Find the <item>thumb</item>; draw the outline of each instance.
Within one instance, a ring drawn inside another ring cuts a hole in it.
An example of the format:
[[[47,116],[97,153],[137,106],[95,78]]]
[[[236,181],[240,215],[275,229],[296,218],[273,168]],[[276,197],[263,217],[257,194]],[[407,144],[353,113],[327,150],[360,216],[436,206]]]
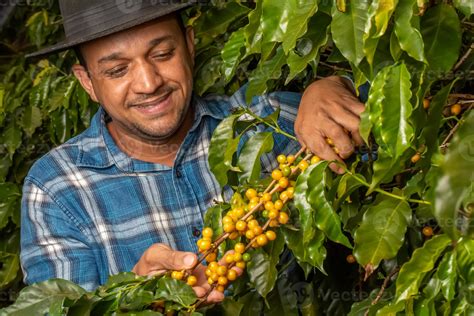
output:
[[[163,253],[164,257],[163,260],[164,268],[170,270],[179,270],[188,269],[192,268],[197,261],[197,257],[194,253],[169,250]]]

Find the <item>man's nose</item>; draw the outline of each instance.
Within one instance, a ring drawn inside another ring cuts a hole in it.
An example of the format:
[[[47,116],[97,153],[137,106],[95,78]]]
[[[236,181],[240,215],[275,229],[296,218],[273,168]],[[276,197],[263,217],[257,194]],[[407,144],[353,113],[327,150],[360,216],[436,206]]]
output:
[[[137,94],[151,94],[156,92],[157,88],[163,84],[163,79],[156,65],[148,61],[144,60],[139,62],[136,66],[134,70],[134,77],[132,85],[133,92]]]

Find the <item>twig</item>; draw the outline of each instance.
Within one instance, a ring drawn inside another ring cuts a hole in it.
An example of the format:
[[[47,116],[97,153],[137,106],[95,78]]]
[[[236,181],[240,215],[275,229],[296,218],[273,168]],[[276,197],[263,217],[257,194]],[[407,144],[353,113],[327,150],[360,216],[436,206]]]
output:
[[[350,69],[345,68],[329,64],[322,61],[321,61],[318,63],[324,66],[325,66],[337,71],[337,70],[344,71],[352,73],[352,70]]]
[[[441,150],[442,149],[446,148],[448,143],[451,139],[456,131],[459,127],[464,121],[465,120],[461,119],[456,124],[450,131],[449,133],[440,146]],[[472,107],[474,105],[470,105],[466,111],[469,111]]]
[[[456,71],[464,62],[469,56],[473,50],[474,48],[474,44],[471,44],[470,48],[469,48],[466,52],[461,58],[455,66],[454,65],[453,71]]]
[[[449,94],[449,98],[450,97],[465,99],[474,99],[474,94],[468,94],[452,93],[454,94]]]
[[[385,290],[390,280],[400,269],[401,268],[397,267],[390,272],[384,280],[384,281],[375,299],[371,302],[371,306],[372,306],[378,303],[382,297]],[[365,313],[364,316],[367,316],[369,313],[369,308],[368,308]]]

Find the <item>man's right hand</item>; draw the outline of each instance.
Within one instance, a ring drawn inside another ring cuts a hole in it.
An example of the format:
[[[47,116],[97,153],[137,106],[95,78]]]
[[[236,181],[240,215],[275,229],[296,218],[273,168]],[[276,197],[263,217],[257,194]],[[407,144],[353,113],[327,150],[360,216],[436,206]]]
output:
[[[165,244],[155,244],[148,248],[132,270],[135,274],[143,276],[147,275],[149,276],[167,272],[168,271],[178,271],[191,269],[196,263],[198,259],[194,253],[177,251],[173,250]],[[193,275],[197,277],[197,282],[193,289],[199,298],[204,297],[210,287],[205,274],[205,266],[199,264],[197,268],[193,271]],[[224,298],[224,294],[214,289],[207,298],[206,303],[216,303],[222,301]]]

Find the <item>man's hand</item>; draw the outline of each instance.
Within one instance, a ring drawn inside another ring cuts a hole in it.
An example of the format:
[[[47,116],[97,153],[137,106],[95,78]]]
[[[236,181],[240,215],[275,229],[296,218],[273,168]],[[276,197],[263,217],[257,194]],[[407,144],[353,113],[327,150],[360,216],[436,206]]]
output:
[[[347,79],[336,76],[332,76],[317,81],[308,86],[303,95],[295,123],[295,132],[298,140],[316,155],[325,160],[331,161],[336,160],[343,162],[342,159],[348,158],[354,151],[355,145],[362,145],[363,141],[359,133],[360,114],[364,111],[364,105],[356,98],[354,90],[351,83]],[[342,174],[343,169],[333,163],[330,166],[332,170]],[[332,146],[328,144],[328,138],[333,142]]]
[[[188,252],[175,251],[163,244],[155,244],[148,248],[135,266],[132,271],[138,275],[153,275],[163,273],[172,270],[174,271],[187,270],[191,269],[196,263],[198,259],[194,253]],[[201,298],[206,294],[210,287],[205,274],[206,267],[200,264],[193,272],[193,275],[197,277],[197,282],[193,289],[198,297]],[[207,298],[206,303],[216,303],[222,301],[224,298],[224,294],[215,290],[213,290]],[[240,274],[242,274],[242,269],[234,268]],[[224,264],[222,261],[220,264]]]

